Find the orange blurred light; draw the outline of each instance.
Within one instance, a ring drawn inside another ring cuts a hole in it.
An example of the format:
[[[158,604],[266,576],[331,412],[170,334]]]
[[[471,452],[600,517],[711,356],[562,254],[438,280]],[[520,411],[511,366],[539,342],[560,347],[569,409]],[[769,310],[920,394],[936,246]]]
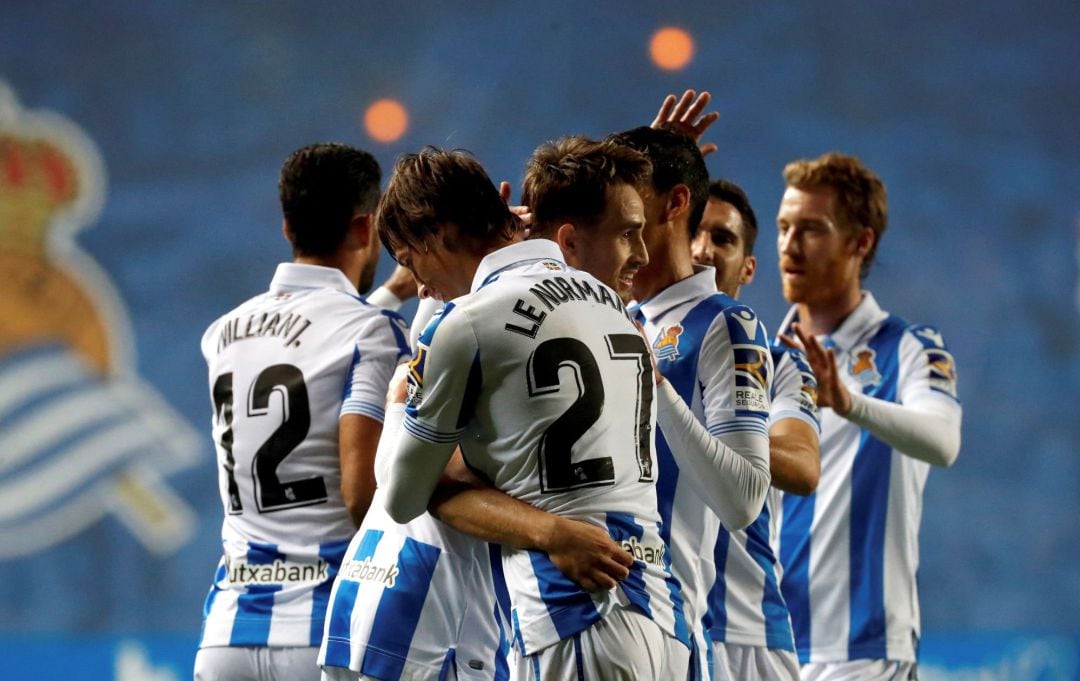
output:
[[[408,116],[405,107],[396,100],[388,99],[380,99],[369,106],[364,115],[364,125],[367,132],[373,139],[379,142],[392,142],[398,140],[404,133],[408,126]]]
[[[694,42],[689,33],[682,29],[671,27],[666,27],[657,31],[653,36],[650,42],[650,55],[653,61],[658,67],[668,70],[676,70],[685,67],[693,57],[694,47]]]

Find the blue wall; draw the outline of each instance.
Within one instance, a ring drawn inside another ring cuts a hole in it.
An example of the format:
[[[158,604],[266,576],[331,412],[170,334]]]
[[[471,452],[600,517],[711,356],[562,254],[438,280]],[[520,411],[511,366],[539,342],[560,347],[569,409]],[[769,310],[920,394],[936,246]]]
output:
[[[105,204],[76,240],[112,283],[131,326],[131,370],[194,428],[190,463],[161,467],[164,484],[193,515],[190,538],[156,555],[112,512],[66,540],[30,554],[0,560],[0,632],[103,634],[148,631],[194,635],[217,554],[220,508],[208,431],[209,406],[198,342],[203,329],[215,316],[266,286],[276,262],[287,258],[276,197],[276,172],[288,151],[313,141],[339,140],[371,149],[388,171],[396,155],[429,143],[471,149],[496,177],[519,183],[525,158],[538,143],[568,133],[600,134],[649,122],[662,96],[689,87],[709,89],[722,116],[709,135],[722,149],[708,159],[711,171],[744,184],[763,222],[758,280],[743,295],[774,326],[783,315],[771,224],[783,185],[779,172],[786,161],[835,149],[858,154],[885,179],[890,192],[890,225],[867,285],[893,313],[941,327],[957,359],[965,416],[963,453],[953,470],[933,472],[926,492],[920,576],[926,632],[1080,631],[1080,462],[1080,422],[1074,400],[1080,381],[1077,269],[1080,205],[1080,8],[1066,1],[1025,8],[1010,2],[690,2],[678,8],[615,2],[474,3],[464,12],[447,3],[215,3],[63,2],[17,0],[0,4],[0,75],[27,112],[48,110],[71,121],[98,147],[107,177]],[[359,120],[366,105],[382,96],[401,100],[411,112],[410,129],[397,143],[377,144],[366,136]],[[669,23],[688,29],[698,43],[694,60],[681,72],[660,71],[647,58],[651,32]]]

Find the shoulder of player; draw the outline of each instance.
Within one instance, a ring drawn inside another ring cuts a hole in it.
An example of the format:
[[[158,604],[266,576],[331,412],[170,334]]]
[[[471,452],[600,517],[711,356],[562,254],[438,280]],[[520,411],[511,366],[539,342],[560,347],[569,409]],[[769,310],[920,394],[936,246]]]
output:
[[[769,344],[764,326],[756,314],[749,306],[741,304],[722,294],[718,294],[705,299],[687,315],[688,319],[701,311],[708,317],[712,318],[707,336],[723,335],[733,344],[756,344],[766,348]]]

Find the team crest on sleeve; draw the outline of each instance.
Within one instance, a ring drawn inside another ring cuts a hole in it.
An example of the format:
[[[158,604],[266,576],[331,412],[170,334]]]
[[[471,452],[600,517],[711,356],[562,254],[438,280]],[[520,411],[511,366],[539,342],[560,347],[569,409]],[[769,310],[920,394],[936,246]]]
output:
[[[658,360],[675,360],[680,356],[679,351],[679,339],[684,330],[681,325],[676,324],[669,327],[662,328],[653,344],[653,348],[655,355]]]
[[[929,380],[932,388],[956,398],[956,376],[955,365],[952,355],[944,349],[932,349],[926,351],[929,368]]]
[[[734,345],[733,349],[735,360],[735,375],[736,379],[735,404],[736,411],[746,411],[769,412],[769,402],[767,397],[770,385],[768,356],[762,348],[755,345]]]
[[[798,369],[801,383],[799,396],[800,408],[806,413],[817,418],[819,413],[817,405],[817,380],[804,353],[798,349],[792,348],[787,351],[794,365]]]
[[[876,365],[876,353],[873,349],[867,348],[863,348],[853,352],[849,361],[849,373],[862,387],[874,386],[880,383],[882,377]]]
[[[409,363],[409,369],[407,379],[407,392],[406,405],[410,407],[417,407],[422,400],[423,394],[423,374],[426,361],[427,349],[424,345],[418,345],[417,352],[413,358]]]

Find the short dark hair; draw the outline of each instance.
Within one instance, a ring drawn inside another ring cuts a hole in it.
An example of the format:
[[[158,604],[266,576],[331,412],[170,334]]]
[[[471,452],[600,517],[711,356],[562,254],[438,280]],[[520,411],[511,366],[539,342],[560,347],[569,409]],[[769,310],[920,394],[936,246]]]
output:
[[[544,234],[568,220],[576,220],[587,225],[594,225],[605,210],[607,189],[618,183],[626,183],[636,188],[648,180],[652,165],[645,155],[629,147],[611,142],[599,142],[580,136],[567,136],[556,141],[543,144],[535,150],[526,167],[522,200],[529,208],[533,216],[531,231],[534,235]]]
[[[860,275],[863,279],[868,274],[880,241],[887,226],[887,198],[885,186],[881,179],[855,156],[831,152],[814,159],[804,159],[793,161],[784,167],[783,176],[788,186],[805,191],[824,187],[836,191],[838,216],[842,222],[840,227],[853,234],[863,227],[869,227],[875,235],[874,243],[863,261]]]
[[[743,226],[743,233],[744,255],[748,256],[753,254],[755,244],[758,231],[758,226],[755,214],[747,196],[741,187],[729,180],[720,178],[712,181],[709,186],[709,194],[711,198],[731,204],[739,212]]]
[[[416,247],[447,224],[453,224],[465,248],[482,249],[498,238],[510,239],[522,226],[519,219],[511,213],[484,169],[468,152],[461,150],[445,150],[429,146],[418,153],[402,155],[396,162],[393,174],[378,207],[376,220],[385,246],[392,256],[400,245]]]
[[[381,171],[377,161],[368,152],[338,143],[321,143],[304,147],[293,152],[283,164],[279,179],[279,194],[284,218],[287,224],[294,253],[311,256],[325,256],[334,253],[343,243],[353,216],[357,211],[362,214],[373,212],[378,202]]]
[[[690,190],[689,236],[693,236],[698,229],[708,198],[708,171],[696,142],[689,136],[671,129],[643,126],[609,136],[607,139],[628,146],[644,153],[652,163],[652,185],[655,190],[662,193],[668,192],[678,184],[685,184]]]

